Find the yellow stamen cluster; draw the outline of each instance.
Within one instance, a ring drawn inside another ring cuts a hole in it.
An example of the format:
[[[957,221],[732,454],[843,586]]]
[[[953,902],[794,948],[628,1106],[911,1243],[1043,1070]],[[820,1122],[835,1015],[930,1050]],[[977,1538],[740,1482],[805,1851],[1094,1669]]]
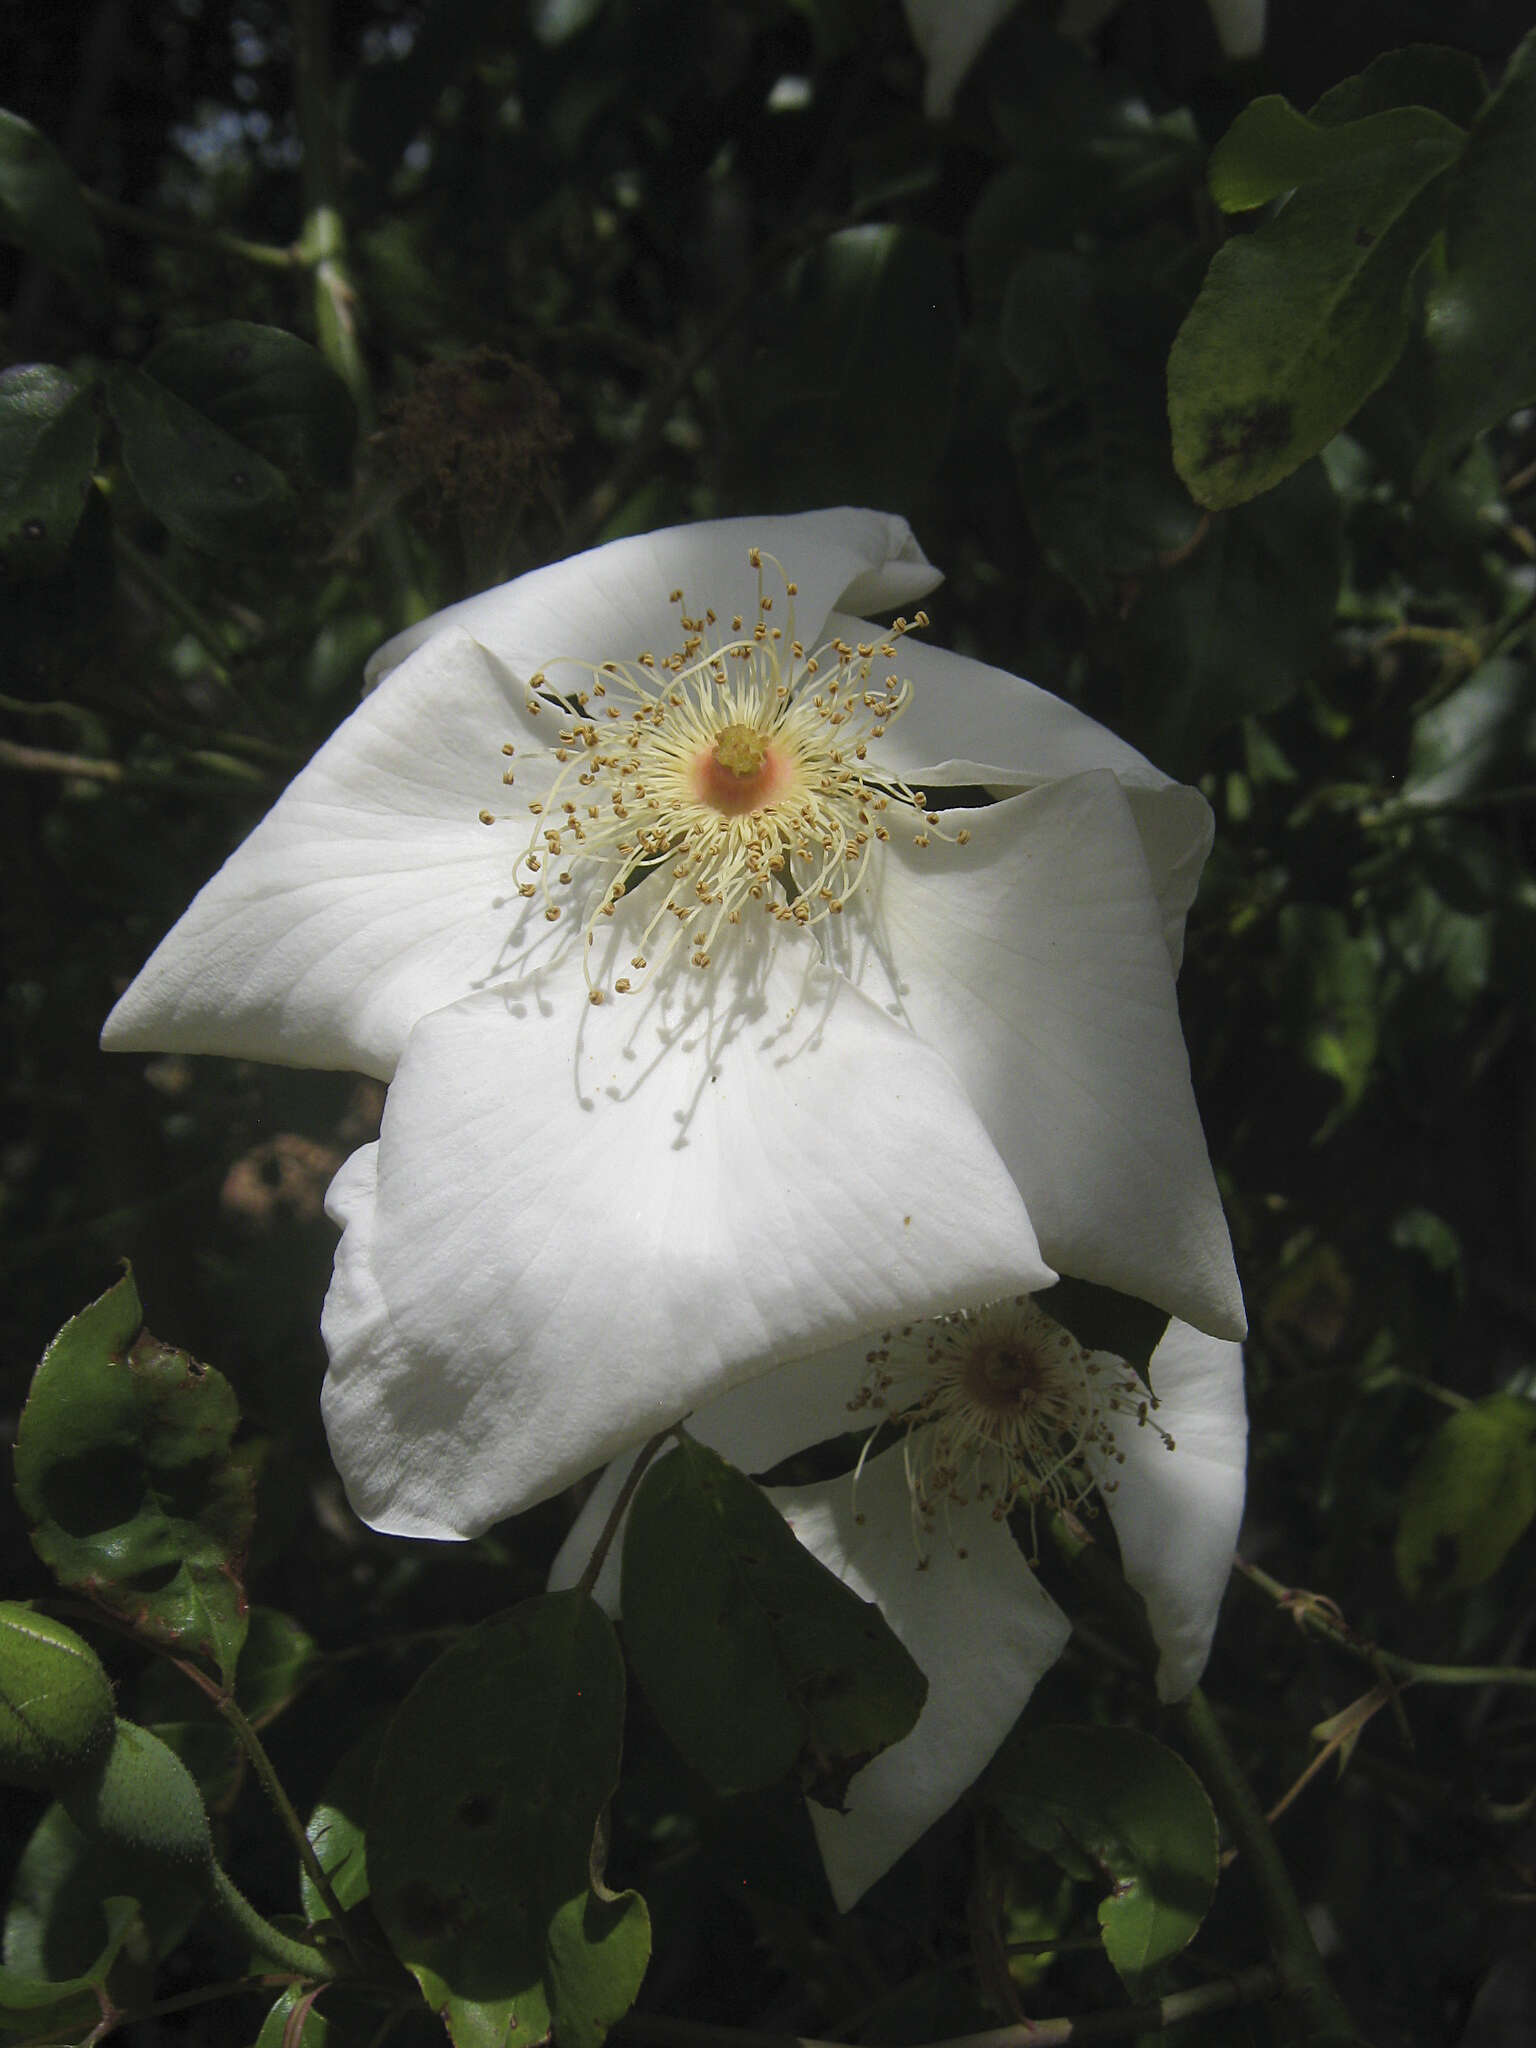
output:
[[[545,670],[530,677],[527,712],[556,722],[555,743],[537,757],[555,768],[549,789],[526,807],[535,825],[515,870],[521,896],[540,899],[551,923],[563,914],[556,894],[582,881],[589,998],[604,1000],[590,970],[595,935],[631,886],[655,872],[666,880],[666,895],[645,925],[630,965],[640,978],[685,941],[694,967],[707,968],[720,933],[754,903],[775,919],[807,926],[838,914],[868,876],[873,849],[890,836],[904,810],[919,847],[935,836],[964,843],[970,834],[944,832],[924,793],[878,771],[868,756],[909,701],[912,686],[891,669],[901,637],[928,618],[898,619],[882,639],[851,645],[837,637],[808,653],[795,634],[795,584],[784,577],[785,620],[778,625],[763,574],[764,555],[754,548],[748,556],[758,575],[757,617],[734,616],[723,630],[713,609],[692,618],[680,590],[670,596],[679,609],[680,648],[664,657],[642,652],[632,663],[579,664],[584,685],[568,692]],[[617,994],[631,993],[641,982],[623,975],[611,984]]]
[[[886,1422],[901,1429],[920,1562],[941,1513],[976,1502],[990,1503],[992,1519],[1001,1521],[1019,1506],[1083,1507],[1097,1483],[1085,1457],[1092,1451],[1113,1465],[1125,1462],[1116,1431],[1125,1426],[1152,1428],[1171,1451],[1174,1440],[1152,1419],[1158,1401],[1126,1364],[1105,1354],[1089,1352],[1030,1299],[1023,1296],[884,1334],[866,1356],[869,1373],[848,1409],[881,1417],[860,1458],[860,1467]]]

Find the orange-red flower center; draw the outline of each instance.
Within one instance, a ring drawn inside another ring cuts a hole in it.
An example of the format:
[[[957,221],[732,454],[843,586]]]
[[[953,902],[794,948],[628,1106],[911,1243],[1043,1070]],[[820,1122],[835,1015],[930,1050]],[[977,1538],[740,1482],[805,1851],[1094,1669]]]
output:
[[[784,752],[773,744],[769,736],[750,726],[738,723],[727,726],[718,734],[713,749],[701,753],[694,762],[694,792],[698,800],[726,816],[740,816],[763,808],[781,794],[792,773],[792,764]]]

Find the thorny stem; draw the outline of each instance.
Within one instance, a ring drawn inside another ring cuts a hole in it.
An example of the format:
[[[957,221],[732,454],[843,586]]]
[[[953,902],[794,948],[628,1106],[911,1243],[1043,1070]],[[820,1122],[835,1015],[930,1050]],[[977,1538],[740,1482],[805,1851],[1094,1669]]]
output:
[[[1072,2048],[1072,2044],[1106,2041],[1150,2033],[1219,2011],[1264,2002],[1280,1988],[1280,1974],[1272,1965],[1260,1965],[1193,1989],[1128,2006],[1077,2016],[1032,2020],[927,2044],[927,2048]],[[843,2048],[841,2044],[805,2037],[738,2029],[646,2014],[631,2014],[619,2023],[618,2031],[659,2048]]]
[[[676,1432],[675,1426],[670,1426],[655,1435],[642,1446],[620,1490],[577,1586],[577,1590],[590,1598],[609,1550],[640,1481],[654,1456]]]
[[[310,1979],[327,1979],[334,1975],[333,1967],[318,1948],[283,1933],[269,1924],[245,1898],[219,1865],[212,1866],[212,1901],[228,1923],[256,1952],[283,1970]]]
[[[1359,2043],[1363,2039],[1330,1982],[1286,1868],[1259,1803],[1234,1756],[1201,1689],[1197,1687],[1172,1709],[1222,1823],[1240,1851],[1260,1898],[1278,1968],[1279,1987],[1316,2035],[1329,2041]]]
[[[0,767],[31,773],[52,774],[115,786],[156,791],[229,796],[232,780],[267,783],[265,778],[244,763],[227,762],[208,750],[188,757],[221,767],[222,775],[194,776],[133,770],[114,759],[37,748],[0,738]]]
[[[220,1692],[213,1694],[215,1706],[237,1736],[295,1848],[304,1869],[323,1902],[354,1964],[363,1969],[365,1961],[355,1946],[344,1911],[327,1875],[254,1727],[230,1695]]]
[[[1237,1572],[1291,1614],[1299,1624],[1352,1655],[1400,1687],[1416,1683],[1446,1686],[1475,1686],[1498,1685],[1536,1689],[1536,1669],[1496,1665],[1450,1665],[1426,1663],[1379,1647],[1357,1634],[1326,1599],[1289,1587],[1240,1557],[1234,1560]]]

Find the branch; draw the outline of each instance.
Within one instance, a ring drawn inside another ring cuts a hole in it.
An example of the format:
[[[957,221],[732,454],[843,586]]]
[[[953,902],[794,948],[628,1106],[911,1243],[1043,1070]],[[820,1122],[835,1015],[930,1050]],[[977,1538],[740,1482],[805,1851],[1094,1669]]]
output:
[[[1280,1989],[1280,1973],[1270,1965],[1260,1965],[1196,1988],[1128,2006],[1077,2016],[1033,2020],[928,2044],[926,2048],[1072,2048],[1072,2044],[1107,2041],[1155,2032],[1204,2015],[1265,2001]],[[644,2014],[630,2014],[615,2030],[660,2048],[843,2048],[843,2044]]]
[[[300,248],[251,241],[221,230],[163,218],[108,198],[88,188],[83,193],[89,208],[105,224],[138,237],[177,246],[184,246],[270,268],[290,270],[301,268],[304,260]]]

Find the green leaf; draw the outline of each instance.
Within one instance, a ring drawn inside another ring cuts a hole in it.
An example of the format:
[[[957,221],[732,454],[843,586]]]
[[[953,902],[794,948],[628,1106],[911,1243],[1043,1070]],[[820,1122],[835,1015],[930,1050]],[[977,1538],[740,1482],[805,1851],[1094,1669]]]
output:
[[[94,395],[58,368],[35,363],[0,372],[0,578],[11,581],[52,571],[64,560],[89,494],[99,440]]]
[[[263,456],[295,482],[308,476],[337,485],[346,482],[356,430],[355,408],[349,390],[318,350],[282,329],[239,320],[176,331],[154,350],[143,366],[147,375],[238,442]]]
[[[104,1943],[91,1962],[70,1978],[55,1981],[5,1964],[0,1966],[0,2027],[23,2029],[30,2035],[44,2038],[56,2034],[86,2034],[103,2016],[103,1992],[113,1965],[138,1928],[138,1908],[132,1897],[115,1897],[105,1902],[106,1931]]]
[[[1432,44],[1411,44],[1379,55],[1365,70],[1331,88],[1308,110],[1312,121],[1328,125],[1357,121],[1392,108],[1417,107],[1432,109],[1463,129],[1470,128],[1487,96],[1486,82],[1477,59],[1465,51]]]
[[[246,1602],[239,1575],[253,1515],[250,1475],[230,1453],[239,1410],[221,1374],[162,1344],[144,1328],[137,1292],[130,1273],[67,1324],[46,1351],[22,1414],[15,1454],[17,1495],[38,1553],[64,1586],[77,1590],[154,1642],[209,1660],[229,1684],[247,1628]]]
[[[1143,1733],[1121,1728],[1039,1726],[1025,1721],[1019,1722],[981,1783],[981,1796],[1023,1840],[1057,1860],[1072,1876],[1089,1872],[1108,1890],[1097,1911],[1107,1955],[1133,1995],[1143,1974],[1180,1953],[1198,1931],[1213,1896],[1218,1874],[1218,1831],[1211,1805],[1195,1774],[1172,1752]]]
[[[0,238],[18,245],[63,276],[83,300],[98,299],[105,287],[101,242],[77,180],[59,152],[37,129],[16,114],[0,109]]]
[[[1458,152],[1466,139],[1460,128],[1429,108],[1399,107],[1340,124],[1324,125],[1300,113],[1282,95],[1265,95],[1246,107],[1213,151],[1208,168],[1209,190],[1225,212],[1249,211],[1296,188],[1348,168],[1379,151],[1399,151],[1418,141],[1441,142],[1450,157]]]
[[[1160,366],[1177,314],[1164,315],[1155,294],[1078,255],[1036,250],[1019,263],[1010,281],[999,331],[1000,350],[1027,403],[1012,429],[1021,486],[1031,523],[1047,556],[1096,609],[1109,605],[1118,582],[1142,573],[1189,544],[1201,515],[1171,466]]]
[[[111,1741],[115,1702],[110,1682],[95,1652],[71,1629],[19,1602],[0,1602],[0,1781],[41,1789],[55,1789],[62,1778],[82,1768]]]
[[[1231,507],[1272,488],[1329,440],[1387,376],[1402,349],[1410,327],[1409,284],[1441,222],[1449,171],[1461,140],[1435,135],[1360,157],[1297,191],[1284,209],[1253,232],[1235,236],[1216,255],[1168,359],[1168,401],[1176,467],[1198,500],[1213,508]]]
[[[264,553],[288,535],[296,508],[287,478],[264,457],[217,426],[208,415],[183,401],[143,370],[122,366],[111,371],[106,384],[107,403],[121,434],[124,466],[145,504],[181,541],[216,556],[238,558]]]
[[[111,1937],[111,1902],[145,1891],[139,1909],[142,1926],[130,1944],[133,1957],[144,1966],[178,1947],[204,1902],[202,1883],[147,1887],[130,1859],[115,1855],[82,1834],[59,1803],[48,1807],[22,1852],[14,1873],[4,1927],[4,1961],[10,1969],[47,1980],[72,1978],[89,1971]]]
[[[1536,251],[1529,228],[1536,215],[1536,34],[1533,30],[1516,50],[1497,89],[1476,123],[1450,189],[1447,209],[1445,269],[1432,285],[1426,308],[1426,338],[1435,424],[1415,480],[1421,485],[1472,437],[1536,397]]]
[[[1416,1598],[1470,1590],[1490,1578],[1536,1515],[1536,1405],[1512,1394],[1496,1393],[1450,1415],[1432,1438],[1405,1487],[1395,1547],[1396,1569],[1406,1592]]]
[[[1457,689],[1424,712],[1414,723],[1409,768],[1400,799],[1408,805],[1440,805],[1490,788],[1527,779],[1536,765],[1536,689],[1527,663],[1501,654],[1478,667]]]
[[[249,1609],[248,1630],[237,1663],[235,1686],[237,1700],[251,1725],[261,1729],[278,1716],[301,1692],[318,1666],[319,1654],[314,1641],[294,1618],[269,1607],[255,1605]]]
[[[306,1833],[345,1913],[369,1896],[365,1822],[378,1757],[387,1726],[381,1721],[345,1755],[328,1779],[306,1827]],[[307,1921],[312,1925],[329,1916],[329,1908],[306,1871],[301,1867],[300,1879],[302,1902]]]
[[[1136,739],[1171,772],[1200,773],[1211,734],[1253,713],[1271,710],[1287,701],[1328,650],[1340,579],[1340,520],[1337,502],[1320,464],[1313,463],[1256,502],[1214,518],[1202,542],[1174,567],[1147,578],[1127,622],[1128,658],[1140,669],[1148,712]]]
[[[796,1768],[809,1795],[839,1808],[849,1776],[874,1755],[910,1731],[926,1698],[926,1680],[874,1605],[859,1598],[805,1550],[763,1492],[704,1446],[687,1439],[648,1471],[631,1508],[621,1565],[626,1651],[659,1720],[684,1757],[724,1793],[769,1785]]]
[[[366,1830],[373,1903],[386,1934],[458,2048],[530,2048],[554,2031],[563,2048],[594,2048],[633,2004],[650,1954],[649,1918],[639,1894],[606,1892],[595,1853],[601,1812],[617,1780],[623,1713],[623,1668],[611,1626],[585,1595],[571,1591],[538,1599],[471,1631],[424,1674],[395,1715],[379,1756]]]
[[[1291,903],[1282,907],[1278,920],[1277,966],[1285,1003],[1292,1011],[1291,1026],[1310,1065],[1339,1083],[1343,1109],[1352,1108],[1362,1096],[1377,1055],[1379,950],[1374,938],[1355,935],[1345,914],[1329,906]]]
[[[868,225],[836,233],[792,268],[781,290],[763,305],[761,331],[770,346],[751,362],[733,395],[738,451],[734,464],[744,496],[765,510],[796,509],[810,503],[857,502],[907,508],[930,481],[947,446],[960,318],[953,263],[946,245],[931,233],[888,225]]]

